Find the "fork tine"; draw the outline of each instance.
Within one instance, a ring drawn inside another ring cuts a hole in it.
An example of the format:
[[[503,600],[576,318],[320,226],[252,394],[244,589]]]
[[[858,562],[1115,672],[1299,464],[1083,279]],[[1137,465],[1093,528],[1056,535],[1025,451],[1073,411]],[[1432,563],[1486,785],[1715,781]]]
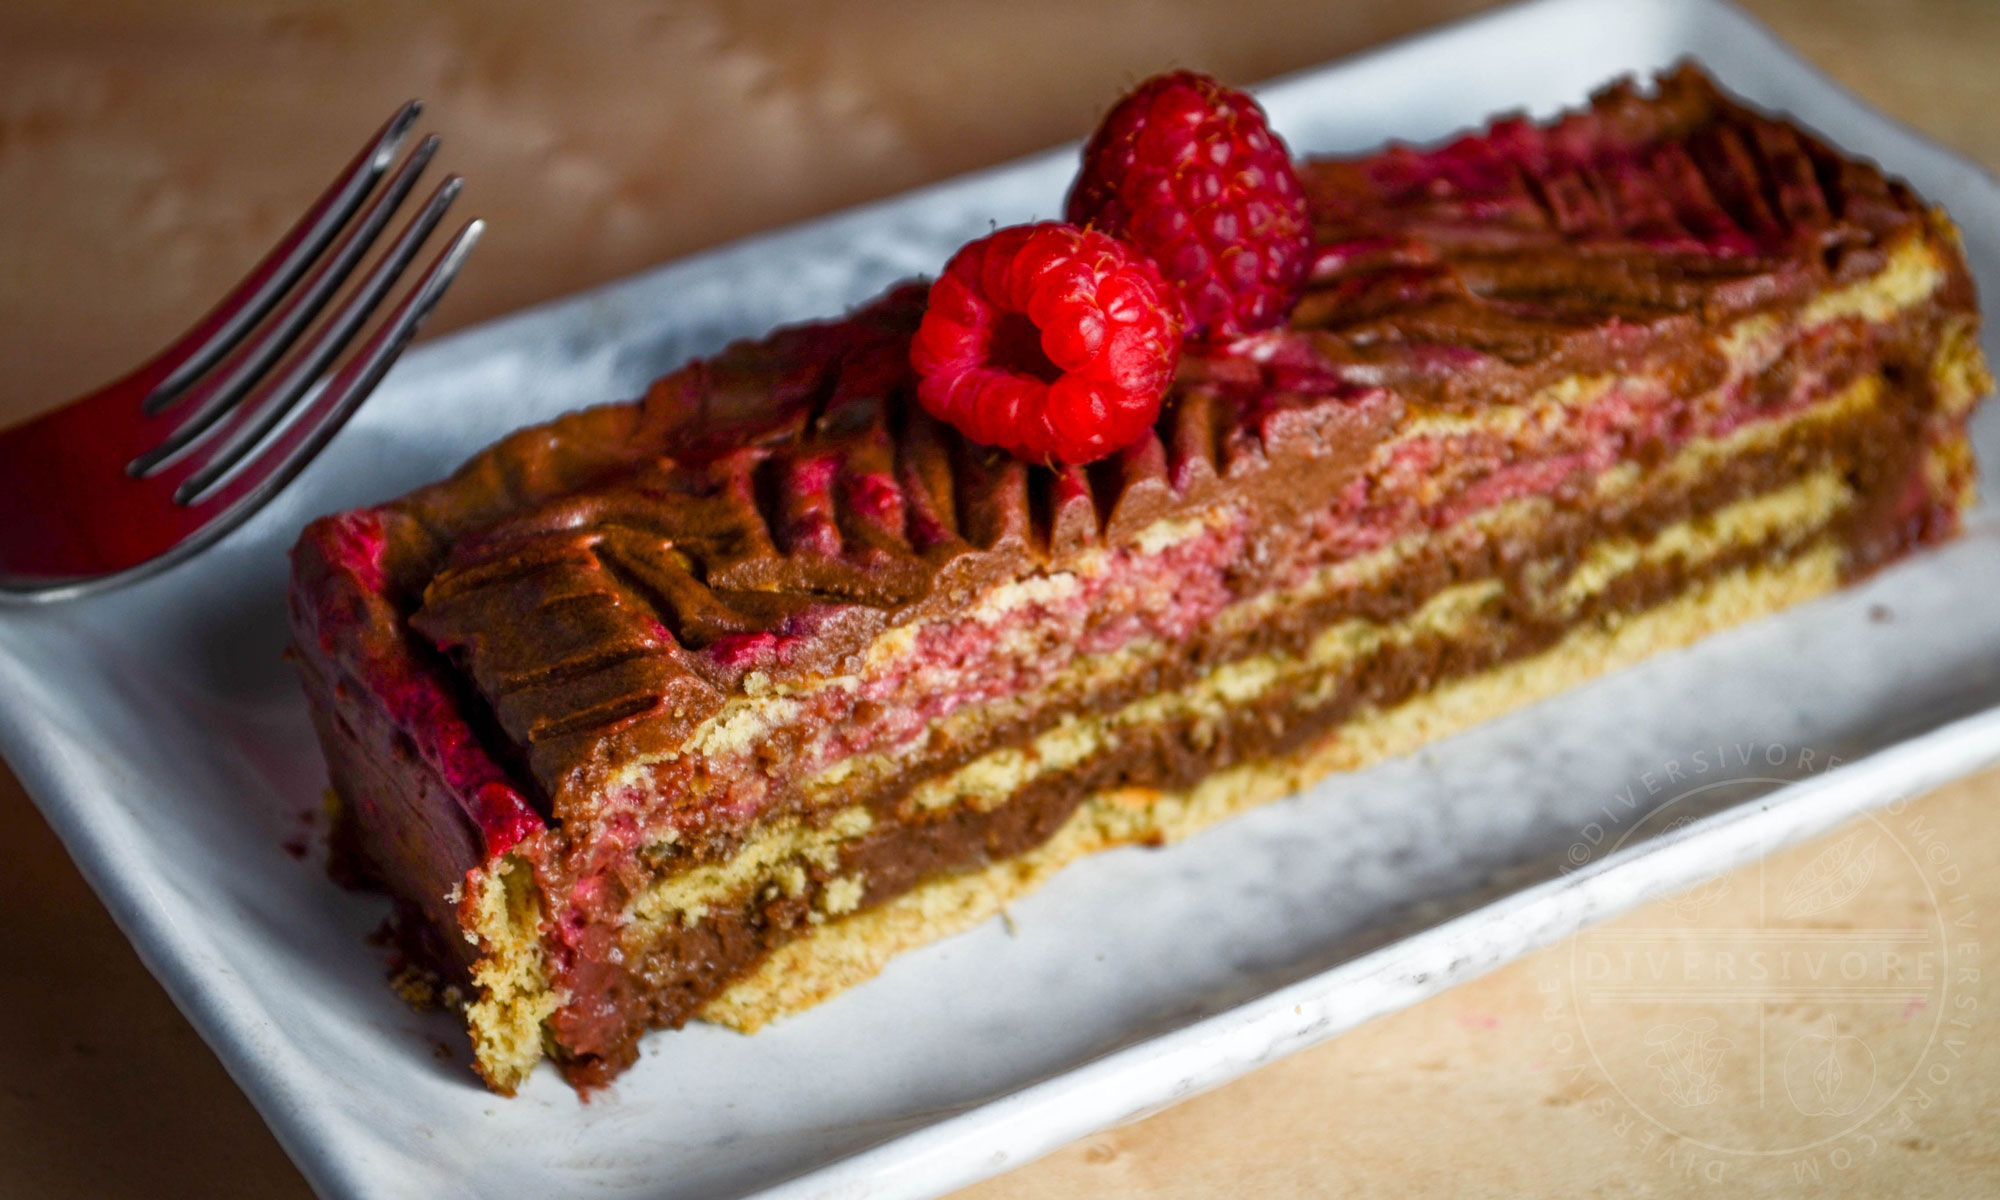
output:
[[[258,387],[218,434],[205,462],[178,486],[173,496],[178,504],[195,503],[218,483],[295,408],[335,357],[345,348],[415,256],[425,238],[435,228],[464,185],[461,176],[447,176],[352,295],[272,379]]]
[[[189,506],[225,497],[230,511],[246,516],[299,472],[339,430],[375,388],[443,296],[486,227],[483,220],[472,219],[456,233],[408,295],[359,350],[330,379],[305,411],[254,460],[245,459],[239,472],[224,471],[198,488],[194,477],[183,483],[174,496],[176,502]],[[235,522],[218,516],[216,523],[225,527]]]
[[[222,372],[198,383],[182,401],[195,400],[195,406],[156,447],[136,457],[127,468],[134,477],[146,477],[178,457],[242,400],[294,342],[358,264],[410,192],[440,143],[434,134],[423,141],[372,202],[360,220],[349,227],[332,253],[319,261],[304,284],[293,289],[278,308],[275,316],[231,356]]]
[[[154,362],[173,365],[140,405],[143,412],[150,416],[164,410],[197,378],[225,354],[269,312],[355,211],[395,156],[422,109],[414,99],[401,107],[384,125],[328,189],[222,302]]]

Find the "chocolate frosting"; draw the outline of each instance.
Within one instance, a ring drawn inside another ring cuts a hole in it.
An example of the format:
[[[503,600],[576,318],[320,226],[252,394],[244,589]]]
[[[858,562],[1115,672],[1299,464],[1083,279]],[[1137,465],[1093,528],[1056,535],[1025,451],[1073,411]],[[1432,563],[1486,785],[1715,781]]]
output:
[[[1449,145],[1303,165],[1320,247],[1309,287],[1288,328],[1223,347],[1191,349],[1154,430],[1130,450],[1083,469],[1029,465],[962,439],[914,404],[906,352],[926,291],[908,284],[843,320],[781,331],[667,375],[638,401],[584,410],[504,439],[448,480],[376,509],[317,522],[302,538],[295,586],[302,630],[339,644],[343,619],[368,625],[374,672],[389,640],[405,647],[400,667],[464,698],[466,736],[481,738],[542,810],[582,817],[607,773],[634,756],[669,753],[746,686],[836,669],[885,628],[962,606],[981,587],[1124,542],[1154,521],[1239,504],[1270,523],[1328,504],[1410,413],[1508,404],[1565,375],[1635,369],[1719,372],[1711,330],[1750,312],[1788,305],[1879,267],[1886,243],[1922,219],[1923,205],[1901,184],[1723,96],[1688,66],[1659,80],[1651,97],[1622,82],[1551,126],[1510,118]],[[519,837],[517,810],[503,828],[474,812],[495,852]],[[350,550],[363,525],[368,554]]]
[[[774,681],[834,668],[885,628],[952,609],[995,580],[1062,563],[1091,548],[1122,542],[1155,520],[1232,499],[1260,504],[1272,519],[1329,502],[1393,424],[1400,407],[1388,392],[1323,376],[1251,391],[1189,373],[1159,427],[1138,445],[1089,469],[1034,466],[966,440],[913,404],[907,345],[924,308],[925,288],[907,285],[844,321],[792,330],[665,377],[642,399],[629,443],[650,452],[452,538],[410,624],[464,666],[561,810],[571,789],[593,787],[600,769],[635,755],[674,750],[755,671]],[[576,449],[557,433],[521,447],[530,469]]]

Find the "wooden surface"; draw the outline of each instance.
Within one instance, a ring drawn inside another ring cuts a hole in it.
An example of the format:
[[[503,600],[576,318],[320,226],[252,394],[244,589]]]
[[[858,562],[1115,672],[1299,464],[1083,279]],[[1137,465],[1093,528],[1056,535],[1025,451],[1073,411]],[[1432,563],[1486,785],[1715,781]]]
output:
[[[1315,63],[1483,6],[1476,0],[1371,0],[1347,4],[1119,2],[590,5],[184,3],[172,9],[135,0],[15,0],[0,22],[0,423],[54,404],[131,364],[217,296],[302,207],[369,125],[410,94],[427,98],[448,166],[470,177],[465,207],[495,224],[436,327],[491,316],[711,244],[1079,136],[1121,87],[1159,67],[1186,64],[1244,82]],[[1977,976],[1980,924],[2000,921],[2000,828],[1988,817],[2000,777],[1989,773],[1536,956],[1139,1123],[1086,1141],[967,1193],[975,1197],[1616,1194],[1993,1195],[2000,1187],[2000,972]],[[0,776],[0,1197],[303,1196],[306,1189],[270,1135],[133,954],[10,776]],[[1828,863],[1857,890],[1809,922],[1827,939],[1900,928],[1939,931],[1900,1005],[1813,996],[1718,1015],[1704,1026],[1677,994],[1611,1011],[1589,1006],[1606,946],[1661,943],[1711,965],[1756,932],[1789,878],[1825,876]],[[1748,6],[1864,97],[1993,166],[2000,165],[2000,6],[1985,0],[1755,0]],[[1766,1070],[1761,1091],[1711,1067],[1721,1054],[1782,1036],[1812,1053]],[[1855,1129],[1824,1138],[1829,1110],[1853,1102],[1864,1068],[1877,1083]]]

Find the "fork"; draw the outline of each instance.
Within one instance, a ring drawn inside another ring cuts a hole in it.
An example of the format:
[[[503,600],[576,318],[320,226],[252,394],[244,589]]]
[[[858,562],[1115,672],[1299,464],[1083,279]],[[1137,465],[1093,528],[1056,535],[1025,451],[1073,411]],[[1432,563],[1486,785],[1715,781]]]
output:
[[[354,354],[334,365],[409,266],[463,186],[456,174],[443,180],[344,300],[313,325],[383,232],[439,146],[435,135],[424,138],[378,192],[422,107],[412,100],[393,115],[313,206],[219,305],[157,357],[102,389],[0,434],[0,604],[68,599],[120,586],[185,561],[242,522],[280,491],[327,443],[375,387],[448,287],[485,226],[476,218],[461,227]]]

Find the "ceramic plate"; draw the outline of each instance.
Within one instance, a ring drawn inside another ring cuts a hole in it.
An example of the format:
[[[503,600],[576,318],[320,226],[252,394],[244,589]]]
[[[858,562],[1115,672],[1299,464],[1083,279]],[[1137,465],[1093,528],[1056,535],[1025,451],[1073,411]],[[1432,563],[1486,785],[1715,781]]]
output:
[[[0,748],[150,966],[324,1196],[903,1197],[936,1194],[1217,1083],[1521,954],[1607,914],[2000,756],[2000,528],[1982,506],[1963,541],[1839,596],[1669,656],[1369,772],[1337,779],[1165,851],[1116,851],[1068,871],[998,922],[901,958],[876,981],[751,1039],[708,1026],[656,1036],[616,1087],[585,1106],[546,1069],[510,1102],[477,1087],[452,1021],[412,1013],[385,987],[383,957],[364,940],[386,910],[379,898],[343,893],[287,851],[325,779],[298,688],[282,663],[285,550],[310,515],[382,499],[440,475],[499,434],[579,405],[635,394],[654,373],[785,321],[836,313],[901,277],[935,270],[957,245],[999,223],[1057,214],[1075,151],[1067,148],[808,225],[745,242],[420,347],[283,499],[193,564],[119,594],[40,611],[0,612]],[[2000,195],[1992,179],[1855,100],[1735,10],[1714,2],[1545,0],[1274,83],[1261,91],[1276,125],[1300,152],[1360,151],[1393,138],[1434,139],[1504,109],[1552,113],[1616,75],[1696,55],[1730,87],[1884,163],[1957,216],[1986,294],[2000,294]],[[1641,783],[1700,755],[1717,773],[1666,832],[1627,828]],[[1993,409],[1975,427],[1983,462],[2000,462]]]

